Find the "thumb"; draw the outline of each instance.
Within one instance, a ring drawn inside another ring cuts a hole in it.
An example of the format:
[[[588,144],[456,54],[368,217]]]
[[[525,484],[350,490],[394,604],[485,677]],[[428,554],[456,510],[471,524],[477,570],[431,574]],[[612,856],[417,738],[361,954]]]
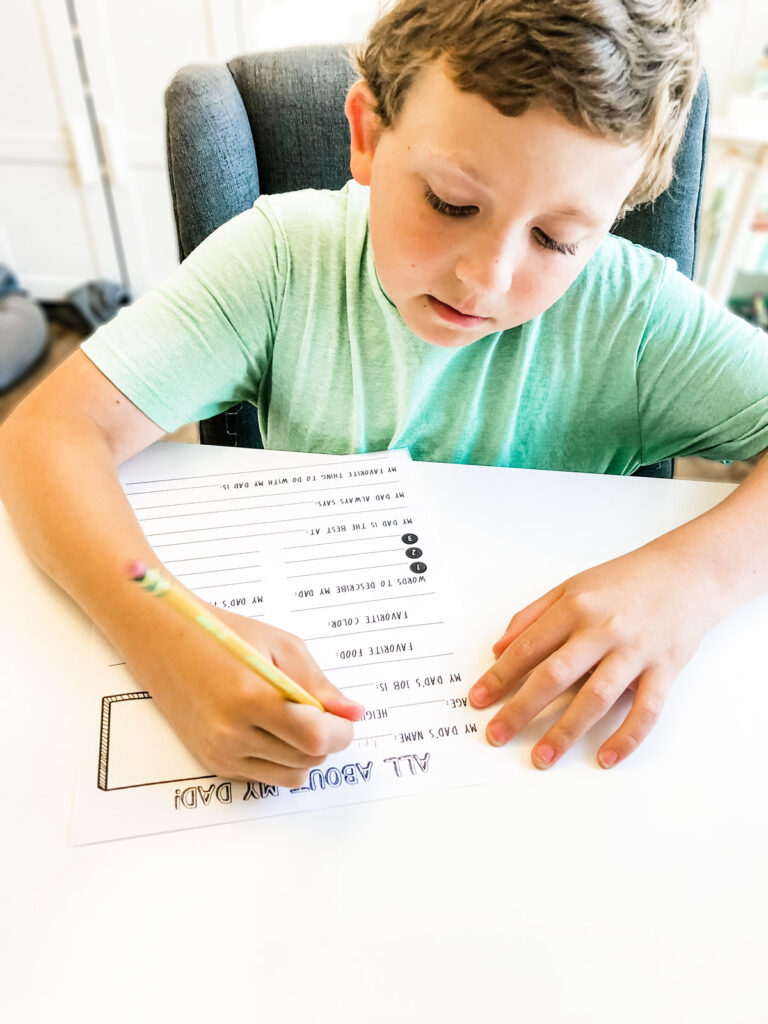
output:
[[[299,652],[290,652],[294,655],[281,658],[279,667],[307,691],[319,700],[327,712],[354,722],[361,720],[365,713],[365,707],[346,697],[337,687],[333,685],[310,655],[304,648]]]
[[[334,694],[327,695],[323,698],[319,698],[328,712],[353,722],[361,721],[365,714],[365,710],[364,706],[350,700],[338,692]]]

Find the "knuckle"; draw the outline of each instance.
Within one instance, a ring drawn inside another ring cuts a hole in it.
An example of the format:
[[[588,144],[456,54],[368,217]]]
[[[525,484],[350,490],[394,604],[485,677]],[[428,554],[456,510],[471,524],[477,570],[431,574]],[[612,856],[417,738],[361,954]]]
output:
[[[606,677],[600,677],[596,678],[592,677],[586,687],[586,696],[589,707],[593,710],[598,712],[603,711],[612,706],[615,701],[615,685],[612,680]]]
[[[323,759],[331,752],[331,746],[327,732],[322,722],[318,722],[307,727],[302,734],[301,746],[304,753],[310,755],[311,757]]]
[[[635,651],[637,647],[637,628],[627,616],[615,614],[610,616],[607,622],[607,630],[616,645]]]
[[[542,666],[540,672],[540,680],[551,690],[559,690],[570,684],[573,680],[573,670],[569,659],[563,656],[552,656]]]
[[[500,721],[515,735],[528,724],[532,716],[517,701],[513,700],[502,709],[497,718]]]
[[[583,734],[583,729],[574,719],[562,719],[556,724],[544,738],[542,742],[546,741],[557,751],[562,752],[570,748]]]
[[[566,594],[563,599],[563,606],[568,613],[582,619],[587,618],[591,618],[596,610],[596,603],[595,596],[590,590],[575,590]]]
[[[278,633],[276,646],[279,654],[284,655],[291,653],[305,653],[307,649],[303,640],[298,635],[279,629]]]
[[[478,682],[486,688],[491,695],[503,692],[506,688],[506,684],[496,665],[492,665]]]
[[[236,747],[237,737],[237,731],[227,720],[216,720],[209,727],[206,746],[209,760],[220,760],[231,756]]]
[[[644,729],[650,729],[657,722],[662,710],[663,703],[659,697],[646,697],[637,702],[635,711],[638,724]]]
[[[308,779],[308,770],[301,768],[281,768],[276,774],[276,784],[281,787],[296,789],[303,787]]]
[[[510,648],[515,656],[522,661],[527,663],[535,656],[534,640],[526,633],[524,633],[514,641]]]
[[[338,724],[330,738],[327,753],[334,753],[345,749],[354,738],[354,727],[352,723],[345,721]]]
[[[309,769],[319,767],[325,762],[326,758],[325,756],[311,756],[307,755],[302,760],[301,767],[307,768]]]

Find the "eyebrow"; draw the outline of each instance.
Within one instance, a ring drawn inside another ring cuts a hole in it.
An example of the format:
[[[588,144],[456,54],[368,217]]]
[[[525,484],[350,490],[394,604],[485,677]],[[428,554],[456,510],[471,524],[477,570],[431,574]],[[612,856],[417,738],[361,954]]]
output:
[[[486,179],[470,164],[464,164],[460,161],[417,146],[417,151],[427,159],[446,166],[450,170],[457,171],[475,182],[483,188],[487,190],[490,186]],[[546,215],[576,219],[591,224],[600,224],[604,218],[598,211],[589,207],[582,207],[572,205],[546,211]]]
[[[473,166],[447,156],[419,147],[417,147],[417,152],[427,159],[446,166],[448,170],[456,171],[473,180],[478,184],[487,188],[488,183],[481,173],[476,170]]]
[[[551,215],[576,218],[581,219],[587,219],[593,221],[597,221],[601,219],[599,214],[595,210],[585,207],[569,206],[550,211]]]

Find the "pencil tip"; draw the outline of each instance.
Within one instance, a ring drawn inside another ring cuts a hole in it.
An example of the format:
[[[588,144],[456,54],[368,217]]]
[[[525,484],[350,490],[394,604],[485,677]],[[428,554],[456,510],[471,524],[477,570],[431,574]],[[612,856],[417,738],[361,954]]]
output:
[[[136,581],[142,581],[145,575],[146,575],[147,569],[146,565],[140,560],[132,560],[128,567],[128,575],[131,580]]]

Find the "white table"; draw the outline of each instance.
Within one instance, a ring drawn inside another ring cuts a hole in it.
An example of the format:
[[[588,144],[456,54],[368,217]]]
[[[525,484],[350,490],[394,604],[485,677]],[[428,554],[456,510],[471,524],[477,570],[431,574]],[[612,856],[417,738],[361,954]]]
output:
[[[382,1022],[498,1020],[584,1024],[651,1022],[755,1022],[768,1020],[765,754],[768,690],[764,653],[768,600],[757,599],[711,633],[681,677],[653,734],[629,762],[607,773],[594,765],[599,729],[549,773],[528,769],[529,749],[541,726],[500,753],[524,766],[515,781],[77,848],[66,846],[73,763],[72,712],[89,627],[81,613],[27,562],[0,511],[2,682],[0,689],[0,748],[4,768],[0,852],[0,1018],[8,1024],[61,1021],[136,1021]],[[515,608],[581,567],[626,550],[710,506],[730,490],[726,485],[425,465],[440,530],[455,543],[457,580],[466,591],[466,633],[487,649]]]

